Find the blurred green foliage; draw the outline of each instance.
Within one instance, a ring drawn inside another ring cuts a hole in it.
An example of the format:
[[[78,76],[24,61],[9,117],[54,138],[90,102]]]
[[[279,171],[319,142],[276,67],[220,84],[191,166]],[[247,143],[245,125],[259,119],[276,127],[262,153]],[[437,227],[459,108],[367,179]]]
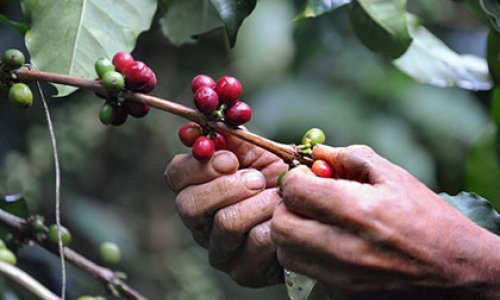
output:
[[[357,143],[368,144],[381,154],[408,170],[435,190],[453,194],[465,189],[463,177],[467,152],[482,131],[489,126],[489,118],[481,95],[457,89],[442,89],[416,83],[399,72],[385,59],[370,52],[355,37],[344,8],[319,18],[290,22],[302,8],[302,1],[268,0],[258,2],[254,12],[242,25],[234,51],[227,47],[224,32],[218,30],[201,37],[198,43],[177,48],[166,42],[159,24],[140,37],[134,55],[151,66],[157,73],[159,85],[153,94],[191,106],[190,80],[197,73],[206,73],[217,77],[227,74],[236,75],[244,84],[244,98],[253,106],[254,116],[248,127],[255,132],[280,142],[299,142],[305,131],[312,127],[320,127],[327,133],[327,145],[342,146]],[[183,226],[175,211],[174,198],[162,176],[166,166],[175,154],[190,152],[178,141],[176,132],[183,120],[156,110],[143,120],[132,119],[120,128],[105,127],[97,120],[101,100],[88,92],[80,91],[68,98],[50,100],[61,155],[63,223],[73,232],[73,247],[98,262],[98,244],[109,239],[122,247],[123,259],[117,268],[129,274],[129,283],[151,299],[197,300],[248,299],[287,299],[283,286],[261,289],[248,289],[237,286],[227,276],[209,267],[204,249],[195,246],[189,233]],[[17,111],[0,102],[0,194],[22,193],[26,197],[31,211],[43,214],[49,222],[54,222],[54,175],[49,137],[40,100],[27,112]],[[421,14],[435,32],[452,45],[476,45],[471,51],[483,56],[486,35],[458,3],[429,1],[410,1],[410,7]],[[54,289],[58,289],[58,261],[36,247],[19,253],[20,265],[44,280]],[[100,285],[78,270],[70,269],[70,298],[82,293],[93,294],[105,293]],[[0,26],[0,51],[13,47],[23,48],[23,37],[12,29]],[[17,1],[1,1],[0,12],[15,20],[22,20]],[[55,90],[47,85],[46,94],[54,94]],[[461,15],[460,27],[452,20]]]

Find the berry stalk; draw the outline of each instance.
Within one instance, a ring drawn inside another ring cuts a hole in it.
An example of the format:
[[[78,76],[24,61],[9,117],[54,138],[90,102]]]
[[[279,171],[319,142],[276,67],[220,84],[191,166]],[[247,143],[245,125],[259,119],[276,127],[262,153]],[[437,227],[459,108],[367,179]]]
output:
[[[239,138],[262,148],[276,155],[291,165],[304,164],[310,166],[314,162],[311,158],[301,154],[297,146],[278,143],[237,127],[230,126],[221,121],[212,121],[202,113],[196,110],[174,102],[161,98],[141,93],[128,91],[123,91],[121,95],[124,99],[140,103],[146,104],[157,109],[165,111],[183,118],[197,123],[203,126],[209,126],[220,132],[233,135]],[[106,94],[104,87],[96,81],[65,75],[47,72],[23,69],[19,69],[12,72],[20,81],[40,81],[68,85],[93,91],[102,94]]]

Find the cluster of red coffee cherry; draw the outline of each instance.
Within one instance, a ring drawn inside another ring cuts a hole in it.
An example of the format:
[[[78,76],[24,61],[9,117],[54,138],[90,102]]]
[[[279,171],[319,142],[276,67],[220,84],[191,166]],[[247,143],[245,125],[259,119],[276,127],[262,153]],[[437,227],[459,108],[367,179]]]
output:
[[[222,120],[231,125],[238,126],[247,123],[251,118],[251,109],[248,104],[239,100],[242,94],[242,85],[236,78],[229,76],[224,76],[219,79],[217,83],[209,76],[205,75],[198,75],[192,79],[191,88],[194,94],[194,104],[199,111],[205,114],[210,118],[216,120]],[[209,128],[203,128],[196,123],[191,122],[184,125],[180,128],[178,133],[181,141],[186,147],[192,147],[192,154],[197,160],[206,161],[210,159],[215,151],[226,148],[226,140],[222,134]]]
[[[100,97],[107,100],[102,107],[99,116],[102,123],[108,125],[118,126],[123,124],[127,119],[128,115],[138,118],[142,118],[148,114],[150,108],[147,104],[126,100],[120,99],[119,94],[124,88],[133,91],[147,93],[151,91],[156,87],[157,81],[155,73],[144,63],[139,61],[135,61],[131,54],[123,52],[116,53],[111,61],[105,58],[99,58],[95,64],[95,69],[98,76],[95,80],[102,84],[108,94],[104,94],[96,93]]]
[[[239,100],[242,94],[242,85],[236,78],[229,76],[224,76],[219,79],[217,83],[209,76],[205,75],[198,75],[192,79],[191,87],[194,94],[194,104],[199,111],[218,120],[223,120],[232,125],[238,126],[247,123],[251,118],[251,109],[248,104]]]

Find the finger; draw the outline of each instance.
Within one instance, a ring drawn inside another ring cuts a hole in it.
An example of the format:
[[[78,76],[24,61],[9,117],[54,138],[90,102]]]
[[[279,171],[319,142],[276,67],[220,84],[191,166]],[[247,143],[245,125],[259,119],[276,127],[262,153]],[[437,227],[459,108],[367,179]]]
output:
[[[288,170],[288,165],[283,162],[279,157],[252,144],[242,140],[232,135],[225,135],[227,143],[229,149],[234,152],[237,157],[242,168],[251,167],[260,170],[264,175],[266,179],[268,187],[276,187],[277,185],[278,177],[281,172]]]
[[[239,165],[237,157],[231,151],[217,151],[209,162],[201,162],[197,160],[191,155],[176,155],[166,168],[165,175],[166,179],[169,185],[174,192],[178,192],[188,186],[204,183],[222,175],[234,173],[238,169]]]
[[[281,199],[277,189],[268,189],[258,194],[232,205],[219,210],[215,215],[212,230],[210,237],[210,245],[209,258],[213,266],[222,265],[233,257],[244,244],[248,234],[256,225],[271,219],[274,209]]]
[[[250,169],[236,172],[236,173],[219,177],[207,183],[190,186],[184,189],[177,195],[176,202],[179,213],[186,226],[191,229],[196,229],[194,227],[211,219],[214,213],[219,209],[235,203],[252,196],[265,189],[265,180],[262,174],[256,170]]]
[[[274,212],[272,224],[272,239],[278,249],[287,252],[301,253],[307,264],[327,265],[334,266],[340,271],[345,271],[354,274],[378,274],[378,276],[405,276],[421,274],[421,269],[415,264],[409,264],[406,258],[401,256],[396,252],[364,238],[364,237],[338,227],[321,223],[317,221],[300,217],[287,210],[285,206],[281,205]],[[293,269],[297,266],[289,266]]]
[[[283,202],[288,209],[297,214],[321,221],[325,223],[332,223],[344,225],[359,226],[371,221],[366,215],[365,211],[368,207],[371,195],[374,193],[373,186],[352,181],[321,178],[313,176],[303,167],[300,167],[288,172],[284,179],[282,188]]]
[[[370,147],[361,145],[355,145],[347,147],[337,148],[321,145],[317,145],[313,150],[313,155],[314,159],[321,159],[327,161],[333,168],[337,177],[366,183],[375,184],[384,180],[385,176],[390,174],[390,168],[388,168],[391,164],[386,160],[374,152]]]
[[[276,252],[276,248],[271,240],[270,233],[270,220],[269,220],[252,228],[248,235],[248,237],[240,254],[236,259],[237,263],[230,273],[232,278],[241,285],[252,287],[257,287],[275,284],[283,282],[283,270],[277,259]]]

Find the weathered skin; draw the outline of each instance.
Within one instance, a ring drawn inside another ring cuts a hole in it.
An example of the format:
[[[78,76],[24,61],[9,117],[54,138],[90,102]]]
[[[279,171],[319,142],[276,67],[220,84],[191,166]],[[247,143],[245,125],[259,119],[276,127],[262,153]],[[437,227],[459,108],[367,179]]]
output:
[[[198,243],[208,249],[210,261],[213,266],[231,275],[236,282],[249,286],[264,286],[282,281],[282,270],[280,266],[318,279],[328,291],[341,291],[353,299],[500,299],[500,238],[474,224],[406,171],[384,159],[366,146],[352,146],[344,148],[314,147],[314,158],[327,160],[334,168],[337,179],[318,178],[306,167],[295,168],[286,175],[281,198],[275,187],[278,174],[287,167],[278,158],[251,145],[229,137],[229,149],[236,154],[220,150],[209,163],[200,163],[187,155],[177,155],[168,166],[166,176],[171,187],[177,194],[176,200],[180,215]]]

